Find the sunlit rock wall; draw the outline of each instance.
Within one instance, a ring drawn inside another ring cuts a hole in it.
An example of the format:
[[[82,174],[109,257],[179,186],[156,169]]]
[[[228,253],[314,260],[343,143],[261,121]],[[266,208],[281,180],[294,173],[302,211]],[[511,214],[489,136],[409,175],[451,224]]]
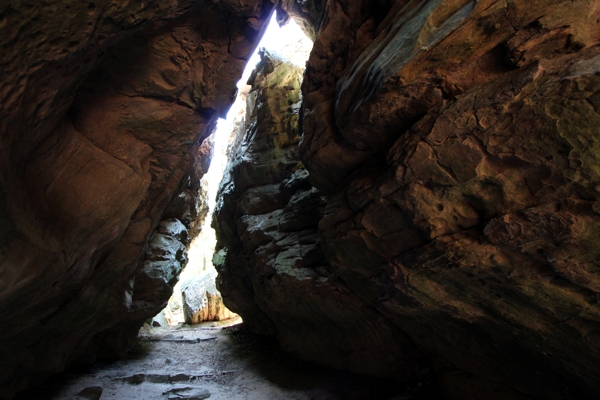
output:
[[[206,321],[220,321],[234,318],[238,315],[233,313],[224,305],[222,296],[216,287],[217,272],[214,269],[210,271],[196,276],[184,284],[182,286],[181,292],[183,315],[185,323],[190,324],[197,324]]]
[[[198,229],[200,178],[206,171],[212,150],[203,141],[211,132],[218,116],[225,113],[232,101],[240,75],[274,6],[270,1],[125,1],[97,0],[90,2],[66,0],[50,2],[6,1],[0,7],[0,119],[0,388],[0,397],[11,398],[15,392],[76,364],[93,362],[99,349],[105,358],[121,355],[143,321],[163,308],[181,267],[186,263],[185,246]]]

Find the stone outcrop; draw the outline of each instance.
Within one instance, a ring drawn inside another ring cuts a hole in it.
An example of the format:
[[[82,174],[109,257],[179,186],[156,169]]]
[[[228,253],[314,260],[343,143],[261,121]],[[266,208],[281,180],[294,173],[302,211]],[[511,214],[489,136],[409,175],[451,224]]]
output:
[[[180,274],[187,262],[186,244],[189,242],[188,231],[184,225],[178,220],[174,218],[161,221],[149,240],[144,260],[131,281],[130,290],[133,294],[127,309],[126,317],[116,326],[104,333],[100,356],[105,359],[113,359],[123,357],[132,341],[137,335],[139,328],[150,317],[156,315],[157,311],[165,308]]]
[[[312,360],[380,376],[383,370],[401,380],[418,376],[417,367],[432,365],[450,399],[594,399],[600,396],[598,365],[600,358],[599,260],[600,188],[597,153],[600,116],[600,5],[585,1],[369,1],[329,0],[320,16],[306,19],[315,24],[316,40],[302,83],[301,129],[286,132],[303,134],[297,149],[290,135],[282,141],[282,115],[289,115],[289,102],[282,101],[279,112],[259,81],[249,115],[222,191],[221,215],[217,218],[223,257],[219,281],[227,305],[256,331],[278,337],[282,346]],[[288,193],[285,186],[303,177],[307,180]],[[304,8],[317,10],[320,3],[307,1]],[[360,351],[380,357],[376,363]],[[358,369],[352,360],[363,357]]]
[[[211,151],[205,139],[211,132],[218,117],[227,111],[236,90],[236,84],[273,8],[272,1],[125,1],[97,0],[86,2],[68,0],[42,3],[9,1],[0,5],[0,120],[0,345],[0,396],[9,398],[18,391],[70,366],[92,362],[100,350],[101,357],[118,357],[144,320],[159,312],[181,265],[185,262],[184,247],[201,226],[200,179],[209,164]]]
[[[277,21],[280,26],[285,25],[292,18],[309,38],[314,41],[316,38],[318,28],[321,24],[321,20],[324,15],[323,11],[324,11],[327,0],[298,1],[296,0],[280,0],[277,5]]]
[[[301,102],[300,89],[301,70],[273,54],[263,53],[262,59],[248,82],[253,85],[247,98],[247,119],[241,123],[230,152],[230,161],[223,180],[213,222],[218,235],[217,252],[213,261],[219,272],[218,287],[228,308],[239,313],[252,330],[265,335],[277,336],[283,348],[307,359],[360,373],[368,373],[383,377],[405,376],[408,380],[420,374],[420,357],[402,333],[371,308],[366,306],[331,273],[331,266],[322,252],[318,228],[327,200],[309,181],[309,174],[299,160],[298,143],[300,139],[298,121]]]
[[[332,192],[320,226],[324,251],[339,276],[364,300],[411,337],[416,345],[444,368],[455,369],[546,399],[593,398],[600,392],[597,373],[592,366],[599,360],[597,328],[600,316],[597,306],[598,239],[594,233],[599,220],[594,208],[598,182],[594,147],[598,130],[598,30],[599,6],[583,2],[511,2],[447,2],[399,2],[375,28],[368,46],[355,48],[356,53],[335,76],[335,93],[320,82],[331,81],[332,72],[322,70],[318,53],[343,37],[333,24],[323,26],[304,81],[305,102],[303,159],[319,188]],[[345,17],[335,12],[336,2],[329,2],[332,19]],[[325,117],[331,122],[323,130]]]
[[[216,271],[211,271],[193,278],[183,285],[181,292],[184,319],[186,324],[197,324],[204,321],[218,321],[230,319],[238,316],[225,307],[221,294],[217,290],[215,281],[217,276]]]
[[[277,337],[284,348],[308,359],[357,372],[409,381],[433,369],[450,399],[596,399],[600,397],[599,225],[600,221],[599,129],[600,118],[600,3],[587,0],[302,0],[177,0],[116,1],[112,0],[38,2],[9,0],[0,6],[0,358],[0,397],[11,398],[14,393],[68,367],[121,355],[140,324],[160,310],[182,264],[187,240],[198,233],[202,212],[200,179],[210,158],[209,133],[232,102],[236,82],[273,9],[278,8],[280,22],[296,17],[315,42],[299,93],[301,71],[267,55],[251,81],[254,89],[248,97],[249,117],[240,128],[215,225],[219,231],[219,286],[227,306],[257,332]]]

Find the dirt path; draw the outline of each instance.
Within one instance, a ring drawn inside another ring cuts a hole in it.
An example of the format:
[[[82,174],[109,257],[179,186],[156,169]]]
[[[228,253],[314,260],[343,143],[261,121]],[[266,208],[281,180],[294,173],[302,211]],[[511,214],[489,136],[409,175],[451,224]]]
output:
[[[74,375],[66,375],[21,399],[58,400],[76,399],[97,400],[115,399],[120,400],[188,399],[233,400],[347,399],[441,400],[432,384],[425,382],[414,383],[413,387],[400,387],[396,384],[333,370],[302,361],[281,351],[274,342],[251,334],[240,324],[226,327],[208,323],[190,327],[183,326],[176,328],[154,328],[143,333],[128,359],[109,364],[100,364],[85,373]]]

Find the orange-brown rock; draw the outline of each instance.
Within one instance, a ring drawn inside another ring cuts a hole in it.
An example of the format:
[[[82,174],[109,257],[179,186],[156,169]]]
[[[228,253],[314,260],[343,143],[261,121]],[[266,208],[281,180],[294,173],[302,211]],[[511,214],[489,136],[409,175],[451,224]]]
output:
[[[592,399],[600,395],[596,365],[600,359],[598,287],[599,237],[597,150],[600,121],[600,5],[592,1],[405,1],[387,2],[389,9],[383,16],[356,2],[331,0],[328,5],[307,70],[305,82],[303,160],[315,185],[330,194],[320,228],[324,251],[334,271],[349,289],[410,337],[417,348],[433,360],[449,395],[455,398],[489,398]],[[487,382],[487,393],[468,388],[468,380]]]
[[[162,309],[185,261],[185,248],[190,234],[198,234],[200,179],[210,162],[211,148],[203,142],[213,129],[216,119],[228,109],[243,69],[274,6],[270,1],[126,1],[95,0],[91,2],[65,1],[45,3],[10,1],[0,7],[0,71],[3,77],[0,86],[0,322],[0,397],[12,397],[14,392],[75,364],[93,362],[99,348],[103,357],[119,356],[144,320]]]
[[[9,0],[0,6],[0,385],[4,398],[70,366],[121,355],[143,320],[157,313],[165,303],[185,259],[185,245],[201,226],[200,181],[212,152],[205,139],[231,103],[237,81],[271,11],[279,7],[281,21],[297,17],[316,42],[305,72],[300,99],[298,74],[274,62],[253,77],[255,92],[248,96],[251,114],[238,137],[216,224],[220,230],[219,283],[226,304],[255,331],[278,337],[283,347],[315,361],[358,372],[406,381],[433,370],[450,399],[600,399],[600,318],[599,299],[600,225],[600,2],[585,0],[323,0],[115,1],[111,0],[38,2]],[[283,86],[270,86],[267,76],[276,69],[286,80]]]
[[[320,9],[322,2],[283,3],[289,15],[305,18],[316,30],[316,40],[303,81],[302,136],[299,147],[308,180],[323,202],[318,224],[319,259],[317,267],[310,252],[289,253],[286,248],[303,249],[303,239],[281,240],[285,233],[278,186],[257,190],[255,176],[238,174],[235,186],[224,187],[224,210],[239,217],[236,227],[225,224],[222,234],[229,246],[220,282],[225,298],[253,329],[279,337],[283,346],[325,363],[351,359],[359,350],[350,346],[346,355],[312,352],[317,342],[330,340],[324,327],[339,326],[344,311],[323,306],[346,298],[353,309],[366,307],[377,313],[380,323],[408,341],[391,343],[385,336],[386,329],[362,337],[364,345],[406,357],[401,364],[429,359],[448,397],[455,399],[600,399],[598,364],[600,357],[599,261],[600,183],[598,151],[600,127],[600,8],[599,2],[550,0],[505,2],[492,0],[372,1],[329,0],[316,18],[311,12]],[[350,340],[364,325],[361,317],[345,315],[343,340]],[[324,277],[333,288],[314,303],[310,293]],[[378,374],[382,364],[364,362],[363,372]],[[259,161],[274,151],[255,145],[265,152],[251,155]],[[228,202],[228,196],[240,196],[246,185],[250,187],[237,203]],[[281,291],[271,296],[269,283],[276,280]],[[301,312],[315,305],[313,317]]]

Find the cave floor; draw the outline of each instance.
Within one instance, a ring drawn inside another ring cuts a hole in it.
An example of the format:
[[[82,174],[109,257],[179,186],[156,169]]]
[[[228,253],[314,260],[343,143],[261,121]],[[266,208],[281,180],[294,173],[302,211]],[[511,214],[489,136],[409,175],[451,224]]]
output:
[[[281,351],[275,342],[252,334],[237,320],[238,324],[207,323],[191,326],[143,329],[127,359],[112,363],[96,365],[88,371],[61,375],[37,390],[37,394],[29,394],[27,399],[53,400],[82,399],[92,400],[119,399],[135,400],[172,399],[198,399],[223,400],[246,399],[250,400],[293,399],[354,399],[435,400],[442,399],[432,382],[416,382],[409,387],[392,382],[342,372],[303,361]]]

